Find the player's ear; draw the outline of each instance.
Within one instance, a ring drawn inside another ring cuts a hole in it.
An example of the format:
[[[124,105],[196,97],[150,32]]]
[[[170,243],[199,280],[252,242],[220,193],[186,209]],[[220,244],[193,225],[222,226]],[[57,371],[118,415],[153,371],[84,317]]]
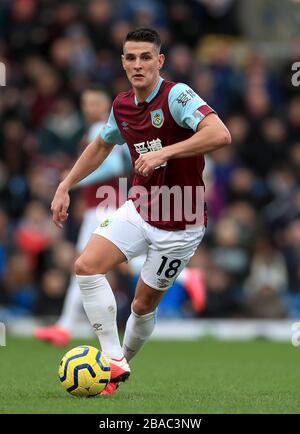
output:
[[[124,63],[125,59],[124,55],[122,53],[121,58],[123,69],[125,69]]]
[[[160,70],[163,66],[165,61],[165,57],[164,54],[159,54],[159,68]]]

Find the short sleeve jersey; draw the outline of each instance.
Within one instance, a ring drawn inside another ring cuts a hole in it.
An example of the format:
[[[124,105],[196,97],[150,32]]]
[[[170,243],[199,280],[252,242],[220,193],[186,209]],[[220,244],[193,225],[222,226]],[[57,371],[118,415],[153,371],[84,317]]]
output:
[[[156,151],[162,148],[190,138],[197,130],[198,125],[206,116],[214,111],[188,85],[181,83],[176,83],[160,78],[156,87],[145,102],[138,102],[133,90],[120,93],[114,101],[108,121],[101,129],[100,134],[104,141],[111,144],[120,144],[127,143],[130,152],[133,166],[139,155],[152,151]],[[204,186],[202,177],[204,166],[204,159],[203,154],[195,157],[172,159],[162,166],[155,169],[153,173],[146,177],[135,173],[130,198],[134,201],[136,208],[148,223],[161,229],[170,230],[182,230],[192,223],[182,212],[182,219],[175,218],[176,211],[171,203],[167,218],[157,210],[160,206],[161,199],[158,194],[159,188],[163,187],[167,188],[178,187],[184,192],[184,187],[189,187],[193,209],[193,213],[197,212],[196,205],[197,186]],[[182,199],[182,208],[184,205],[184,199]]]
[[[79,184],[82,188],[81,192],[81,196],[84,200],[87,209],[94,208],[101,204],[101,201],[97,193],[98,189],[103,185],[108,185],[112,187],[118,192],[118,182],[119,176],[123,176],[126,171],[125,168],[124,149],[115,147],[109,155],[99,167]],[[85,146],[96,138],[105,124],[104,122],[95,122],[90,128],[87,134],[87,138]],[[116,201],[112,201],[113,207]],[[106,199],[106,205],[108,202]]]

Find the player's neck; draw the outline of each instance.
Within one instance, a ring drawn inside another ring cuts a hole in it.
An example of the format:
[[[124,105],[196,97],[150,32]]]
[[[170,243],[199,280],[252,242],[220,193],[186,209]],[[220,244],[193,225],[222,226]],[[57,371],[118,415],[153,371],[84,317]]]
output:
[[[155,81],[155,82],[151,84],[152,85],[146,88],[133,88],[134,92],[138,102],[145,102],[147,99],[152,93],[158,84],[160,77],[158,77]]]

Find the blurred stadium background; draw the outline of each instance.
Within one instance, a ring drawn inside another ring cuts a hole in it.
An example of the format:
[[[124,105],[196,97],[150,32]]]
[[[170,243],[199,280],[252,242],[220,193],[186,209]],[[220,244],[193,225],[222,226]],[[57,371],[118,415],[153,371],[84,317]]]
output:
[[[162,74],[164,78],[187,83],[218,112],[232,133],[233,145],[206,156],[206,178],[209,224],[206,236],[189,266],[198,269],[202,285],[202,305],[196,304],[186,288],[178,283],[161,303],[157,336],[193,337],[208,333],[227,337],[264,335],[285,339],[291,336],[290,324],[300,319],[300,88],[292,85],[292,64],[300,59],[300,2],[295,0],[122,0],[58,0],[0,0],[0,60],[6,67],[6,86],[0,87],[0,319],[12,332],[29,334],[35,324],[51,323],[60,313],[72,270],[75,253],[75,245],[84,210],[83,201],[79,190],[72,193],[70,217],[63,231],[57,230],[51,221],[50,204],[61,175],[76,160],[79,144],[86,129],[80,109],[80,95],[90,84],[100,84],[113,96],[129,87],[120,63],[122,40],[130,29],[142,26],[152,26],[160,32],[167,61]],[[119,307],[119,319],[121,326],[127,318],[133,293],[135,275],[118,273],[111,276]],[[75,336],[90,332],[85,320],[76,327]],[[179,319],[186,326],[177,327]]]

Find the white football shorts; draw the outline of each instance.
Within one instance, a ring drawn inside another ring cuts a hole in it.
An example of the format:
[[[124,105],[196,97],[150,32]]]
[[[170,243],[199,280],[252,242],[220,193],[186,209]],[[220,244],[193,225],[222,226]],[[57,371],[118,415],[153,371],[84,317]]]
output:
[[[100,206],[96,207],[87,209],[84,213],[82,224],[81,224],[77,240],[76,247],[77,251],[81,253],[86,246],[90,238],[92,233],[95,229],[102,221],[113,213],[116,209],[109,207],[103,207]]]
[[[205,232],[205,227],[190,228],[185,230],[173,231],[162,230],[151,225],[144,220],[137,211],[132,201],[130,199],[108,218],[102,222],[93,233],[100,235],[114,243],[122,252],[129,261],[134,258],[141,255],[147,255],[141,271],[141,279],[149,286],[158,290],[166,290],[172,286],[177,277],[188,262],[195,252],[203,237]]]

